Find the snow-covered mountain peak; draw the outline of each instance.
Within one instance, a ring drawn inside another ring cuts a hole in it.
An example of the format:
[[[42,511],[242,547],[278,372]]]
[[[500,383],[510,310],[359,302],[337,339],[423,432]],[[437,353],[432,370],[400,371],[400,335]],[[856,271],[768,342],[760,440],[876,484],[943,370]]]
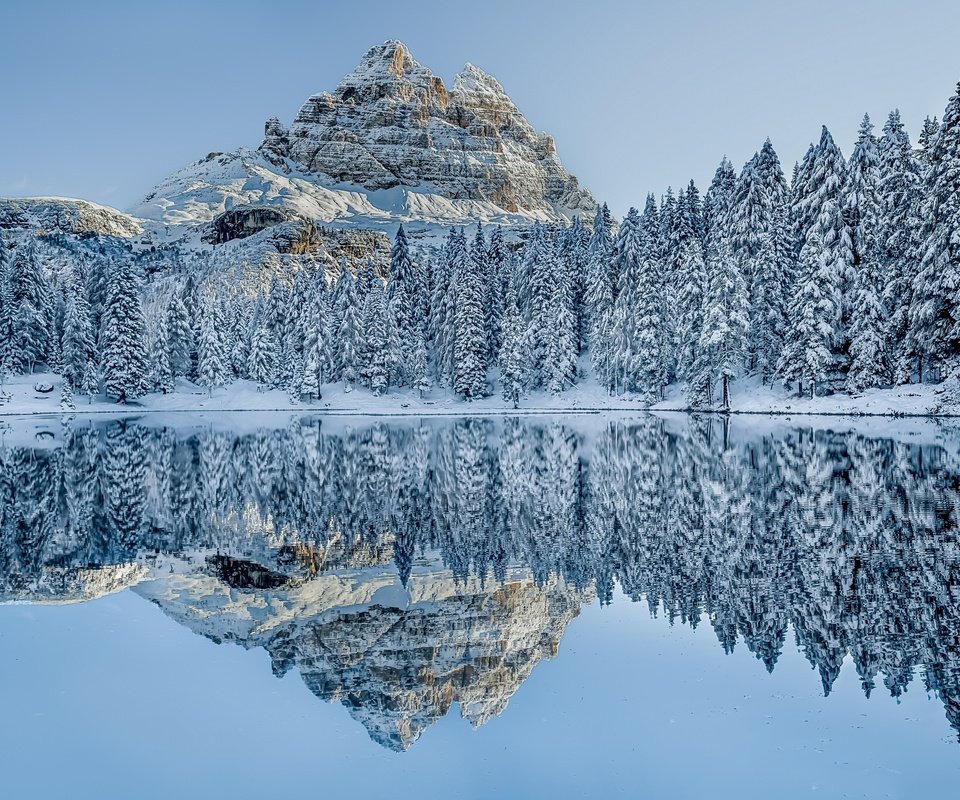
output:
[[[330,226],[380,230],[390,233],[401,222],[416,235],[418,230],[477,222],[518,225],[592,215],[596,205],[592,197],[561,165],[552,137],[536,132],[494,77],[469,62],[448,88],[429,68],[419,63],[402,42],[391,40],[372,47],[334,89],[309,96],[288,127],[277,116],[267,119],[260,149],[211,154],[165,179],[133,211],[164,226],[176,238],[179,226],[217,226],[223,214],[255,214],[256,222],[242,226],[248,233],[273,220],[295,219]],[[269,206],[269,215],[258,212]]]

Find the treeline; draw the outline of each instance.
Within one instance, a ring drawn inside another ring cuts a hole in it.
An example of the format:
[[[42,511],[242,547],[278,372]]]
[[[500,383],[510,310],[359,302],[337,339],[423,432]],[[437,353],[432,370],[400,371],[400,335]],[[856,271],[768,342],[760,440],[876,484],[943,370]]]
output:
[[[305,270],[252,298],[233,291],[215,279],[188,274],[144,295],[136,259],[78,265],[52,284],[31,241],[3,261],[0,297],[0,367],[6,372],[31,371],[39,362],[64,375],[68,391],[100,392],[124,402],[152,391],[170,392],[182,376],[212,390],[241,378],[288,391],[293,399],[317,399],[325,382],[364,385],[379,395],[392,387],[445,388],[468,400],[498,391],[515,406],[533,389],[559,393],[588,377],[615,394],[631,393],[653,404],[672,382],[682,383],[691,407],[729,406],[731,381],[750,374],[769,384],[779,380],[799,393],[851,391],[941,379],[954,367],[960,344],[960,88],[940,121],[927,119],[915,149],[896,111],[890,114],[878,138],[867,116],[848,160],[825,129],[787,179],[769,139],[739,172],[724,158],[703,197],[694,183],[657,201],[648,195],[642,214],[633,208],[617,226],[604,205],[591,224],[535,225],[514,243],[501,232],[452,230],[443,246],[415,258],[402,227],[395,238],[386,282],[371,263],[330,276],[323,269]]]

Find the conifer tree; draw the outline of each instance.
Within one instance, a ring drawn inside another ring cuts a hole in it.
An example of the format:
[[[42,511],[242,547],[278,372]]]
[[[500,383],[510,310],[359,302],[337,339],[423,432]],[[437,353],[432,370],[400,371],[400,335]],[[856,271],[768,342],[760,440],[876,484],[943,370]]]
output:
[[[612,246],[606,219],[599,208],[594,219],[594,228],[588,246],[583,305],[584,326],[587,332],[587,340],[594,356],[606,348],[599,338],[599,331],[604,315],[609,312],[613,304],[613,294],[610,282]]]
[[[208,390],[208,395],[212,396],[213,390],[224,385],[226,378],[225,351],[222,322],[217,303],[211,291],[203,297],[200,313],[200,337],[198,343],[198,368],[197,375],[198,383]]]
[[[489,321],[490,325],[488,333],[491,355],[498,354],[502,341],[502,318],[507,286],[504,279],[507,272],[509,254],[504,241],[503,231],[501,227],[497,225],[491,234],[487,253],[489,284],[486,292],[489,299]]]
[[[378,283],[369,288],[364,307],[363,323],[364,333],[364,349],[363,374],[375,396],[379,396],[386,388],[389,375],[389,358],[386,311],[383,291]]]
[[[99,392],[99,383],[100,381],[97,367],[94,361],[91,360],[87,362],[80,387],[83,394],[88,397],[88,402],[92,404],[93,399]]]
[[[832,361],[831,348],[835,333],[835,322],[834,294],[830,291],[833,269],[829,252],[821,244],[817,230],[809,232],[802,251],[799,264],[800,281],[791,306],[789,326],[784,350],[778,365],[778,373],[785,380],[797,383],[798,393],[803,394],[805,382],[811,397],[815,394],[817,385],[823,382],[829,373]]]
[[[661,292],[662,281],[658,242],[641,229],[641,222],[636,209],[631,209],[620,228],[618,253],[622,266],[620,286],[611,314],[609,338],[611,350],[607,383],[615,391],[638,392],[646,402],[652,403],[661,400],[666,373],[662,351],[666,328],[665,313]]]
[[[891,315],[886,329],[894,384],[909,383],[913,371],[912,354],[908,337],[913,287],[919,255],[921,180],[919,164],[897,110],[889,114],[879,145],[879,178],[877,191],[879,211],[878,251],[884,278],[883,302]]]
[[[425,339],[422,327],[418,327],[415,331],[415,339],[412,363],[412,368],[413,388],[418,392],[421,399],[430,388],[427,351]]]
[[[167,348],[169,353],[170,367],[174,377],[187,376],[191,373],[192,360],[195,349],[193,338],[193,327],[187,307],[184,301],[184,292],[173,291],[168,299],[166,313],[167,318],[166,323],[168,341]]]
[[[74,386],[81,385],[87,362],[95,357],[95,346],[90,309],[85,296],[85,287],[82,281],[72,274],[68,290],[69,294],[64,316],[62,347],[63,375]]]
[[[13,316],[15,361],[21,363],[27,372],[33,372],[35,365],[46,357],[50,343],[49,307],[52,301],[51,289],[39,258],[34,240],[30,239],[28,243],[18,248],[14,257],[12,267]]]
[[[100,334],[100,344],[105,387],[108,396],[122,403],[137,399],[147,393],[146,333],[139,281],[136,269],[128,260],[122,260],[116,266],[110,277],[102,319],[102,328]]]
[[[713,376],[719,376],[721,383],[721,408],[730,409],[730,384],[740,371],[747,353],[747,340],[749,321],[749,305],[746,280],[724,237],[720,236],[718,245],[712,245],[707,271],[709,276],[704,306],[704,316],[698,351],[698,358],[702,365],[695,376],[695,381],[704,380],[712,387]]]
[[[524,388],[526,372],[524,359],[526,338],[523,329],[523,322],[518,303],[517,281],[514,273],[509,280],[503,314],[503,336],[499,358],[499,364],[502,394],[504,401],[512,404],[513,408],[517,408]]]
[[[154,328],[149,334],[149,371],[150,381],[154,388],[165,394],[173,391],[175,387],[175,378],[171,364],[168,344],[169,340],[166,309],[161,308],[156,320]]]
[[[358,304],[354,281],[349,270],[343,270],[340,275],[338,305],[339,328],[337,332],[337,351],[339,375],[347,391],[351,391],[352,385],[360,378],[361,352],[361,309]]]
[[[271,386],[276,382],[277,373],[278,345],[266,317],[257,322],[251,339],[247,371],[251,380],[255,381],[259,384],[258,389]]]
[[[486,366],[487,360],[486,317],[484,306],[483,275],[466,263],[466,252],[462,246],[458,246],[455,257],[454,273],[456,277],[454,364],[454,390],[465,399],[476,399],[486,394]]]
[[[935,370],[956,356],[960,347],[960,299],[956,290],[960,285],[960,83],[948,103],[942,121],[935,134],[929,135],[925,160],[923,219],[921,259],[913,287],[909,337],[912,351],[918,354],[918,372],[922,377],[924,364]]]

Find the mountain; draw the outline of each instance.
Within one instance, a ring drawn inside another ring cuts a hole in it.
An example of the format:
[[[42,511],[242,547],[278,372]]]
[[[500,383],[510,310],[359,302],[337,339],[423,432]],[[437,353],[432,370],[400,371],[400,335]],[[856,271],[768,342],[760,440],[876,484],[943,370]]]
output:
[[[257,151],[245,148],[229,153],[214,152],[163,180],[134,210],[134,215],[164,225],[168,234],[183,225],[217,223],[222,214],[256,215],[268,207],[275,218],[308,220],[336,226],[390,228],[401,222],[408,226],[465,224],[479,220],[509,225],[541,220],[568,220],[577,215],[591,215],[597,206],[593,198],[561,165],[552,137],[533,128],[494,78],[469,63],[449,88],[427,68],[418,63],[400,41],[390,41],[370,49],[356,68],[333,91],[310,96],[287,129],[274,117],[265,123],[265,138]],[[260,229],[263,214],[250,228]]]

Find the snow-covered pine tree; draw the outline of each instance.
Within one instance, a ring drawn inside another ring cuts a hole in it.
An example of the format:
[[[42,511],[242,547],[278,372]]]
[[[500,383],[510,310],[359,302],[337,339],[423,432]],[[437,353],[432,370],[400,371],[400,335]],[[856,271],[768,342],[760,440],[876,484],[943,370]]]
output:
[[[764,382],[771,376],[780,351],[782,327],[776,324],[785,317],[792,272],[788,253],[777,247],[777,237],[786,235],[779,228],[784,225],[788,190],[778,157],[768,138],[761,149],[745,166],[735,185],[727,215],[725,228],[731,252],[747,284],[750,305],[749,352],[749,366],[760,373]]]
[[[421,289],[413,264],[405,231],[401,225],[398,229],[391,252],[390,275],[386,290],[386,302],[391,311],[396,328],[396,335],[399,341],[408,344],[413,342],[416,328],[420,327],[422,323],[419,306],[419,300]],[[400,359],[395,380],[401,385],[409,383],[411,379],[409,366],[406,359]]]
[[[0,233],[0,361],[8,371],[18,372],[21,366],[16,346],[15,313],[15,303],[13,289],[12,260],[7,257],[6,245]]]
[[[454,362],[454,389],[460,396],[471,400],[484,396],[486,392],[487,339],[486,334],[487,329],[484,305],[484,290],[482,274],[474,269],[467,261],[467,253],[463,246],[457,245],[453,270],[456,282]]]
[[[621,226],[618,238],[622,270],[619,291],[615,300],[611,317],[609,339],[611,346],[608,386],[619,392],[638,392],[646,402],[652,403],[661,400],[666,377],[666,367],[663,361],[663,343],[667,339],[665,311],[662,295],[663,282],[657,237],[647,235],[636,209],[631,209]]]
[[[95,362],[92,358],[86,365],[80,388],[81,393],[88,397],[88,401],[91,405],[94,398],[99,392],[100,379],[98,369]]]
[[[849,161],[843,193],[843,220],[850,235],[853,259],[852,266],[854,276],[859,265],[867,253],[875,251],[878,234],[878,207],[877,190],[880,175],[878,145],[869,116],[865,114],[861,123],[857,141]]]
[[[212,396],[213,390],[224,385],[226,380],[225,345],[222,321],[215,295],[212,290],[208,290],[202,298],[200,310],[200,335],[197,345],[198,358],[197,383],[208,390],[208,395]]]
[[[76,410],[73,391],[71,382],[69,378],[63,377],[61,385],[60,408],[61,412],[69,413]]]
[[[504,239],[502,227],[498,226],[491,232],[487,255],[488,263],[489,286],[487,292],[489,298],[490,328],[488,335],[492,354],[498,354],[502,343],[501,334],[501,323],[507,287],[503,277],[507,274],[509,255]]]
[[[711,237],[723,226],[728,216],[737,176],[732,164],[725,155],[716,170],[710,186],[705,194],[702,205],[702,214],[705,239]]]
[[[817,156],[817,148],[811,142],[801,162],[795,164],[790,187],[788,223],[795,259],[799,257],[800,251],[805,243],[807,234],[817,220],[818,210],[812,206],[812,196],[814,192],[813,177],[814,166]]]
[[[957,90],[949,100],[939,127],[928,139],[925,161],[923,219],[921,256],[918,273],[914,281],[910,319],[911,327],[909,336],[912,350],[918,354],[921,376],[925,368],[933,373],[934,379],[942,377],[941,368],[955,359],[960,351],[960,229],[960,83]]]
[[[338,310],[339,326],[336,337],[337,345],[337,367],[340,379],[344,382],[345,390],[349,391],[360,376],[359,372],[361,355],[361,318],[362,310],[358,304],[355,282],[349,270],[342,269],[338,283]]]
[[[866,237],[860,236],[861,247],[850,332],[850,352],[851,362],[847,380],[848,387],[857,392],[887,384],[890,380],[890,369],[887,351],[887,331],[888,313],[882,302],[882,275],[879,256],[874,244],[865,242]],[[867,225],[876,224],[871,221]]]
[[[575,217],[572,224],[562,233],[560,255],[566,273],[569,286],[569,304],[575,323],[576,345],[576,355],[579,355],[586,343],[588,333],[583,310],[586,287],[586,274],[591,231],[584,225],[579,217]]]
[[[596,360],[602,355],[606,358],[606,348],[599,337],[602,321],[613,305],[613,292],[610,283],[612,245],[606,219],[599,207],[594,220],[594,226],[588,247],[585,270],[583,308],[583,324],[586,331],[586,340],[590,348],[596,374],[600,375]]]
[[[558,394],[574,383],[576,378],[579,337],[574,294],[569,266],[561,254],[556,254],[553,260],[552,301],[552,322],[547,350],[546,379],[549,390],[554,395]]]
[[[307,305],[304,326],[305,331],[303,365],[302,393],[312,400],[321,398],[321,385],[330,378],[332,371],[331,367],[332,357],[329,327],[329,298],[327,292],[325,278],[322,273],[314,280],[311,294]]]
[[[362,367],[363,375],[375,396],[379,396],[386,388],[388,383],[390,354],[388,349],[387,316],[383,289],[378,281],[369,288],[364,306],[363,319],[363,346],[364,357]]]
[[[234,295],[229,302],[231,322],[226,355],[230,372],[235,378],[247,378],[247,365],[249,354],[249,344],[250,316],[252,312],[250,301],[240,296]]]
[[[887,333],[894,384],[909,383],[913,372],[913,354],[909,347],[909,311],[919,255],[921,177],[919,164],[897,110],[888,116],[879,145],[879,174],[878,191],[879,221],[878,244],[884,281],[883,301],[890,314]]]
[[[493,326],[493,316],[490,304],[490,293],[491,285],[489,255],[480,223],[478,221],[475,234],[470,245],[468,257],[468,269],[476,274],[479,279],[482,306],[484,317],[484,335],[485,361],[489,361],[495,352],[491,350],[490,337],[490,331]]]
[[[690,227],[678,232],[676,239],[676,264],[675,268],[678,317],[677,326],[677,374],[684,381],[688,401],[693,408],[709,404],[709,378],[697,374],[704,314],[704,305],[707,288],[707,275],[702,242]],[[678,217],[685,217],[687,197],[683,195],[678,205]]]
[[[413,388],[418,392],[421,399],[430,388],[427,348],[424,333],[422,326],[417,326],[414,331],[414,343],[412,363],[412,372]]]
[[[153,329],[148,331],[149,345],[148,353],[149,369],[149,380],[153,387],[165,394],[172,392],[175,388],[175,378],[171,364],[170,357],[166,307],[162,306],[156,316]]]
[[[502,321],[502,341],[499,356],[499,366],[502,394],[504,401],[512,404],[513,408],[517,408],[524,389],[527,369],[525,359],[526,339],[523,323],[523,318],[520,311],[516,275],[514,270],[508,282]]]
[[[279,348],[266,314],[257,323],[251,338],[247,369],[250,379],[258,383],[258,390],[275,385],[277,378],[277,362],[279,358]]]
[[[170,295],[167,305],[167,323],[168,347],[170,364],[174,377],[187,376],[191,373],[192,360],[195,350],[193,332],[193,323],[189,315],[188,309],[184,299],[184,291],[175,290]]]
[[[101,361],[106,392],[109,397],[123,403],[142,397],[147,392],[146,333],[139,278],[136,268],[129,260],[124,259],[115,264],[109,278],[100,334]]]
[[[782,207],[779,216],[774,218],[771,228],[762,239],[753,264],[754,289],[751,299],[751,320],[753,367],[764,382],[772,382],[783,347],[789,319],[790,295],[796,282],[792,243],[789,236],[786,208]]]
[[[799,281],[791,306],[788,331],[785,340],[785,346],[778,365],[778,373],[784,380],[797,383],[798,393],[803,394],[805,381],[812,398],[818,385],[828,377],[832,363],[831,348],[835,335],[835,321],[834,294],[830,289],[834,274],[834,267],[830,259],[830,252],[821,245],[818,232],[814,229],[808,234],[801,253],[798,267]]]
[[[456,296],[459,284],[458,272],[467,259],[465,238],[460,230],[451,228],[439,260],[434,264],[431,303],[430,337],[433,349],[435,375],[439,386],[444,387],[452,385],[454,380]]]
[[[748,349],[749,304],[747,284],[738,262],[733,256],[726,237],[717,235],[714,228],[709,253],[707,267],[708,280],[704,306],[704,316],[699,345],[698,359],[702,365],[693,376],[695,383],[706,380],[711,387],[714,376],[718,376],[721,383],[721,408],[730,409],[730,383],[742,371]],[[712,388],[707,392],[712,400]]]
[[[12,282],[14,310],[14,361],[21,363],[27,372],[33,372],[35,365],[45,359],[50,343],[49,308],[52,301],[51,287],[40,260],[34,239],[30,238],[26,244],[18,247],[12,263]]]
[[[64,316],[62,346],[63,374],[75,388],[81,385],[87,362],[95,357],[95,339],[93,334],[91,312],[85,296],[85,283],[71,272],[68,281],[68,295]]]
[[[830,281],[822,287],[824,291],[829,292],[835,318],[833,322],[832,346],[834,354],[834,371],[846,369],[847,363],[845,352],[847,337],[846,325],[850,321],[847,297],[854,278],[854,258],[852,237],[843,215],[847,165],[828,130],[824,125],[816,152],[811,179],[813,190],[810,200],[811,210],[816,213],[815,229],[818,241],[824,253],[822,275]]]
[[[530,355],[529,388],[538,388],[549,381],[547,366],[549,346],[554,324],[553,315],[553,290],[554,260],[557,256],[551,232],[539,223],[535,223],[530,233],[516,278],[520,307],[524,316],[524,324]]]
[[[287,391],[291,404],[298,404],[301,400],[304,393],[304,382],[305,368],[304,357],[302,353],[296,351],[295,346],[289,345],[292,352],[290,372],[291,376],[287,386]]]

